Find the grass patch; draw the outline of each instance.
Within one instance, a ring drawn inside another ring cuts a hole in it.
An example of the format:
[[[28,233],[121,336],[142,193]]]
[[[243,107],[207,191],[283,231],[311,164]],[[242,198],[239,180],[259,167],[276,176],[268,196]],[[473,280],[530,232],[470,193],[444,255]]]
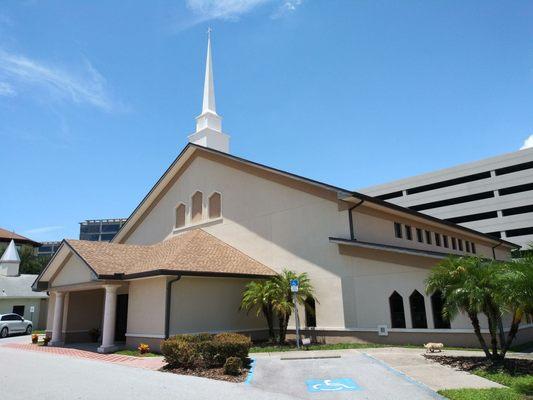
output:
[[[34,330],[33,329],[32,334],[45,334],[45,330]]]
[[[422,345],[390,345],[370,343],[340,343],[336,344],[313,344],[307,347],[310,350],[332,350],[355,349],[380,348],[394,347],[424,349]],[[297,350],[295,344],[288,344],[283,346],[264,344],[257,344],[250,349],[250,353],[275,352],[284,352]],[[474,348],[452,347],[445,347],[444,350],[480,350]]]
[[[438,391],[439,394],[451,400],[523,400],[524,396],[511,389],[503,388],[502,389],[496,388],[489,389],[462,389],[444,390]]]
[[[509,387],[515,392],[524,395],[533,396],[533,375],[529,374],[525,375],[512,375],[509,373],[502,371],[492,371],[480,369],[473,372],[477,375]]]
[[[116,352],[113,354],[118,354],[122,355],[138,357],[159,357],[162,355],[154,353],[150,352],[143,354],[139,354],[141,353],[137,350],[121,350]]]

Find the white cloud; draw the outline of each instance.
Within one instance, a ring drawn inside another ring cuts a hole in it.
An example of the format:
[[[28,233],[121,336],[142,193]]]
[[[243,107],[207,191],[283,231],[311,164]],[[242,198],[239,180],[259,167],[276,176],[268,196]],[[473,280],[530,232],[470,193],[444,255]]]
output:
[[[519,149],[521,150],[529,148],[533,148],[533,134],[526,138],[521,148]]]
[[[64,228],[63,226],[45,226],[47,227],[32,228],[34,229],[27,230],[23,232],[25,235],[33,235],[58,231]]]
[[[16,94],[16,92],[13,87],[9,83],[5,82],[0,82],[0,96],[4,96],[8,97],[15,96]]]
[[[299,6],[303,3],[303,0],[285,0],[272,15],[273,20],[274,19],[282,17],[288,14],[289,13],[294,12],[297,8]]]
[[[87,104],[108,111],[115,109],[116,105],[110,100],[105,79],[87,60],[78,75],[61,67],[48,65],[21,55],[0,50],[0,78],[6,91],[20,92],[18,88],[44,89],[56,99],[67,100],[80,104]]]

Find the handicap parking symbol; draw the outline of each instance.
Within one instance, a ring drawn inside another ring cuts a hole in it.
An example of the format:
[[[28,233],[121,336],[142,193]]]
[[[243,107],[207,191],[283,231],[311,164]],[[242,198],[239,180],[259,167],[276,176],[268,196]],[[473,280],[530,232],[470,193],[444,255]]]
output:
[[[311,380],[306,380],[306,385],[309,392],[329,392],[352,391],[356,391],[361,389],[352,379],[348,378],[339,378],[337,379]]]

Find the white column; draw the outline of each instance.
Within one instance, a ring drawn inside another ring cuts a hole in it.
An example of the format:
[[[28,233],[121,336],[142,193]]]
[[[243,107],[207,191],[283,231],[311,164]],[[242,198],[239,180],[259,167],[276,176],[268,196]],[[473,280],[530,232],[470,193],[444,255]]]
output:
[[[117,292],[118,286],[114,285],[105,285],[105,295],[104,318],[102,334],[102,344],[97,350],[101,353],[106,353],[114,351],[115,349],[114,339],[115,335],[116,308],[117,298]]]
[[[54,316],[53,323],[52,333],[52,337],[50,345],[55,346],[59,346],[63,345],[62,329],[63,311],[64,298],[65,292],[55,292]]]

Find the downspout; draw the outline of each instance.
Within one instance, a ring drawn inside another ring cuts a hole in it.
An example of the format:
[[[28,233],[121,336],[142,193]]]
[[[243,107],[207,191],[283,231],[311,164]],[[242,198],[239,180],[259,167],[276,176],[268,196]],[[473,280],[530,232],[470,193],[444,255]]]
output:
[[[496,260],[495,248],[496,248],[503,244],[503,243],[501,240],[498,244],[492,247],[493,259]]]
[[[349,208],[348,213],[349,224],[350,232],[350,238],[351,240],[355,240],[355,234],[353,222],[352,210],[353,210],[363,204],[365,200],[361,198],[360,202]]]
[[[167,282],[166,293],[166,299],[165,320],[165,339],[168,339],[169,337],[170,312],[171,298],[172,288],[172,284],[180,280],[182,276],[179,276],[174,279],[170,280]]]

